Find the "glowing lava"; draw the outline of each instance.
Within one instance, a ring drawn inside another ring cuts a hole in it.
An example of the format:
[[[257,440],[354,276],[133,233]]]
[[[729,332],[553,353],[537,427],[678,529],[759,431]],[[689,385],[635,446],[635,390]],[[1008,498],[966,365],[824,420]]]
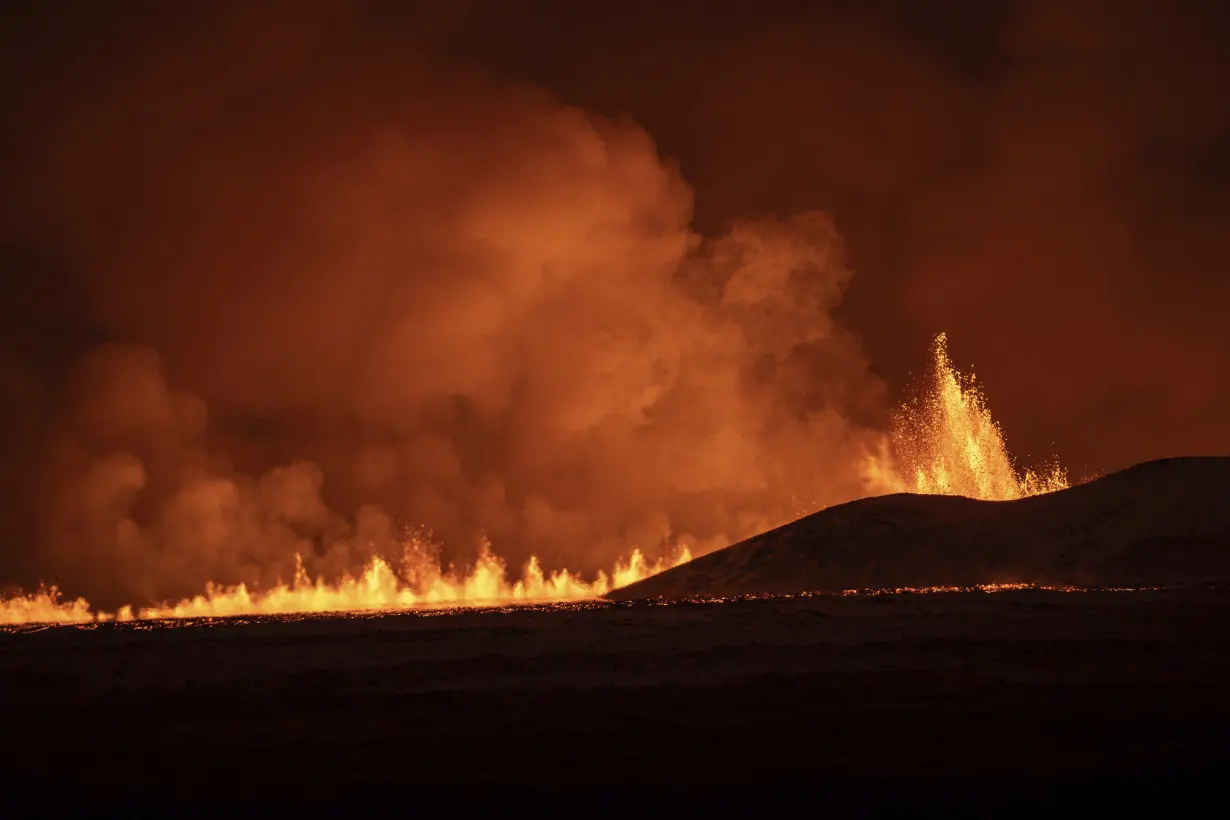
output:
[[[334,582],[310,579],[300,565],[293,582],[262,591],[208,584],[203,594],[174,603],[138,609],[126,606],[113,613],[95,612],[85,599],[63,600],[54,587],[42,588],[31,594],[0,600],[0,625],[43,623],[86,623],[100,621],[408,609],[426,606],[489,606],[513,603],[543,603],[592,599],[692,559],[686,547],[673,558],[650,562],[640,551],[590,582],[563,570],[547,575],[532,557],[517,580],[509,583],[506,564],[484,544],[474,566],[467,572],[447,571],[414,541],[397,569],[381,558],[373,558],[357,576],[346,575]],[[949,358],[943,333],[934,342],[932,380],[919,400],[900,408],[890,441],[895,458],[872,460],[865,468],[870,485],[887,491],[962,495],[985,500],[1009,500],[1068,487],[1067,474],[1058,466],[1042,472],[1018,471],[1013,465],[1002,436],[973,377],[958,373]]]
[[[892,438],[896,459],[894,472],[898,489],[925,494],[959,495],[984,500],[1011,500],[1068,488],[1069,480],[1065,470],[1056,464],[1039,471],[1016,469],[1008,453],[1001,429],[992,418],[984,396],[972,374],[966,376],[955,369],[948,355],[946,334],[939,334],[934,341],[931,380],[919,399],[899,407]]]
[[[358,576],[345,575],[334,583],[310,579],[300,563],[294,581],[264,591],[252,592],[244,585],[225,587],[209,584],[204,594],[174,603],[138,609],[124,607],[114,613],[94,612],[86,600],[63,601],[54,587],[42,589],[29,595],[0,600],[0,625],[40,623],[81,623],[149,619],[406,609],[427,606],[488,606],[512,603],[541,603],[591,599],[691,560],[690,552],[686,547],[675,557],[651,562],[637,549],[627,562],[617,562],[610,575],[602,572],[589,583],[565,570],[546,575],[534,557],[524,568],[520,579],[509,583],[505,563],[484,544],[473,568],[468,573],[448,572],[416,545],[405,556],[398,570],[380,557],[373,558]]]

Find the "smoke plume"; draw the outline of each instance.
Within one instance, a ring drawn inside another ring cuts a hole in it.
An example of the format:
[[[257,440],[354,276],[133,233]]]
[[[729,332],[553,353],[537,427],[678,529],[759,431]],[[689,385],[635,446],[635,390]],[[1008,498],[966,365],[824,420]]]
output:
[[[857,340],[832,317],[852,276],[832,220],[818,212],[738,221],[722,234],[703,238],[692,231],[693,191],[641,127],[567,106],[540,89],[496,81],[463,62],[400,51],[338,17],[297,17],[295,27],[243,11],[138,49],[55,119],[29,183],[25,230],[32,247],[57,247],[63,282],[92,324],[92,334],[61,352],[60,366],[35,370],[17,358],[6,362],[16,401],[4,429],[13,449],[3,477],[16,502],[6,512],[17,583],[47,579],[102,606],[164,600],[198,592],[206,581],[267,585],[291,578],[299,554],[312,575],[352,570],[373,553],[394,551],[406,525],[427,527],[450,555],[464,561],[484,534],[511,563],[537,555],[545,565],[590,571],[632,551],[686,545],[699,552],[779,523],[802,511],[865,494],[860,466],[881,439],[875,428],[884,393]]]
[[[204,581],[266,583],[291,576],[296,551],[312,574],[338,572],[397,546],[407,526],[430,528],[450,559],[469,559],[482,533],[513,566],[534,552],[546,567],[592,571],[620,555],[690,544],[694,554],[807,510],[867,493],[861,463],[881,442],[889,407],[925,361],[929,340],[947,330],[955,366],[975,370],[1016,455],[1027,464],[1054,453],[1078,478],[1160,456],[1230,451],[1227,221],[1230,217],[1230,13],[1217,0],[766,1],[750,4],[364,0],[279,3],[15,2],[1,27],[0,275],[0,585],[53,581],[101,606],[197,593]]]

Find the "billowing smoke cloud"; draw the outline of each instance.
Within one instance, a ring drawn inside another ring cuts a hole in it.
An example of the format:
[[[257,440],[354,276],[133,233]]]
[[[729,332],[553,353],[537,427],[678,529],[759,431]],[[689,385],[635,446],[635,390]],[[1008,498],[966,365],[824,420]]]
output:
[[[1230,159],[1230,14],[1215,0],[806,3],[782,0],[745,4],[510,2],[236,4],[114,3],[29,4],[31,22],[5,25],[0,182],[2,436],[0,570],[11,581],[57,578],[77,592],[137,598],[194,592],[205,577],[229,581],[283,574],[297,549],[321,572],[335,571],[396,537],[402,524],[429,525],[461,556],[483,530],[514,563],[533,550],[549,565],[589,570],[636,544],[734,538],[795,511],[862,493],[856,465],[883,425],[887,383],[897,391],[924,362],[930,337],[947,330],[956,365],[976,370],[1016,456],[1058,455],[1077,477],[1160,456],[1230,450],[1230,325],[1226,325]]]
[[[856,339],[831,318],[851,278],[833,222],[819,212],[742,221],[706,240],[692,233],[692,190],[639,126],[591,115],[531,88],[496,83],[460,63],[398,51],[337,17],[272,19],[243,12],[142,49],[57,118],[30,178],[26,241],[58,250],[99,339],[65,356],[62,372],[14,360],[8,368],[28,382],[5,427],[14,450],[4,477],[15,499],[6,521],[18,582],[47,578],[102,605],[165,599],[198,592],[206,581],[264,583],[290,578],[299,553],[313,574],[353,569],[372,552],[394,550],[404,524],[429,527],[454,555],[467,556],[483,533],[514,563],[536,553],[546,565],[593,570],[632,550],[686,543],[700,551],[779,523],[799,511],[863,495],[861,464],[880,438],[874,428],[884,395]]]
[[[504,53],[503,63],[558,84],[584,104],[633,110],[696,187],[697,226],[712,231],[739,214],[821,207],[833,215],[849,243],[858,272],[842,309],[889,383],[900,388],[919,367],[930,337],[947,330],[957,365],[975,368],[1018,456],[1057,454],[1078,473],[1121,468],[1146,459],[1188,453],[1230,453],[1230,380],[1217,377],[1230,359],[1230,328],[1223,319],[1230,296],[1230,247],[1225,240],[1230,207],[1230,7],[1215,0],[1011,0],[1007,2],[769,2],[704,21],[663,10],[591,30],[571,18],[565,26],[586,31],[559,47],[567,72]]]

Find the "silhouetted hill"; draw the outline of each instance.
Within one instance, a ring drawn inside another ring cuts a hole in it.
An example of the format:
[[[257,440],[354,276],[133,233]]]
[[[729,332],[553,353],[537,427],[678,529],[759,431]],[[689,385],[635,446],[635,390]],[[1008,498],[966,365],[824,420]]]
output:
[[[984,502],[961,497],[901,494],[863,499],[827,509],[609,594],[612,599],[712,596],[1015,582],[1101,586],[1230,581],[1230,457],[1189,457],[1148,462],[1060,492],[1009,502]]]

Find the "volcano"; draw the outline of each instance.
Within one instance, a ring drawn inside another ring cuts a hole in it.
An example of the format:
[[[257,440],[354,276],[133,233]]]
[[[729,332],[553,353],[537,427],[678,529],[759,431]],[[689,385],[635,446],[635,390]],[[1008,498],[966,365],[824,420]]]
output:
[[[863,499],[826,509],[611,593],[611,599],[723,597],[864,589],[913,588],[1014,583],[1100,587],[1230,581],[1230,457],[1183,457],[1147,462],[1065,490],[1012,501],[981,501],[958,496],[898,494]]]

